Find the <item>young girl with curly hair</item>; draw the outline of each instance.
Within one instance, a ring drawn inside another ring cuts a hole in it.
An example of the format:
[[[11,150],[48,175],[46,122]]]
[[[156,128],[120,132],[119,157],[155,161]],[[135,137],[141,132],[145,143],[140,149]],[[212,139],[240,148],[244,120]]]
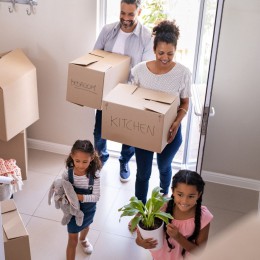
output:
[[[84,214],[83,224],[80,226],[76,225],[75,216],[73,216],[67,226],[68,234],[68,241],[66,253],[67,257],[67,260],[75,260],[76,248],[79,239],[80,244],[83,250],[86,254],[91,254],[93,250],[93,247],[87,238],[87,233],[88,235],[90,225],[93,221],[96,210],[96,204],[100,197],[100,179],[99,172],[102,166],[98,155],[90,141],[86,140],[77,140],[72,147],[71,151],[66,161],[66,166],[67,170],[63,173],[63,178],[71,182],[78,197],[80,208]]]

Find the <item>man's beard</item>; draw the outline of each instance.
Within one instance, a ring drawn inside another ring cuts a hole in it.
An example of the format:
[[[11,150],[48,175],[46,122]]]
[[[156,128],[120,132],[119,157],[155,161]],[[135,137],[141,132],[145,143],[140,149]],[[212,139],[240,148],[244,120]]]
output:
[[[135,24],[135,20],[125,20],[121,18],[120,21],[121,27],[126,28],[124,29],[129,29],[130,28]]]

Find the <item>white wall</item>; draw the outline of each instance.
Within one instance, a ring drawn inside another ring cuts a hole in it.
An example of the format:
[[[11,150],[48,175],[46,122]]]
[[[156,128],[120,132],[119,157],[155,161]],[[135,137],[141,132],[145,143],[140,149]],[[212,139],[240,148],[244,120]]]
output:
[[[17,11],[9,14],[8,8],[11,4],[0,2],[0,52],[8,51],[17,48],[21,48],[34,64],[37,70],[40,120],[28,128],[28,137],[32,139],[71,146],[76,139],[93,139],[94,110],[89,108],[77,106],[66,101],[66,91],[68,63],[78,57],[92,50],[96,38],[97,16],[97,1],[91,0],[39,0],[36,9],[36,13],[29,16],[26,14],[27,5],[16,5]]]
[[[259,31],[260,23],[260,0],[226,0],[225,2],[216,67],[212,98],[212,105],[215,109],[216,113],[214,117],[210,117],[204,157],[203,170],[213,172],[253,179],[260,180],[259,170],[260,140],[260,122],[259,118],[260,104],[259,100],[260,94],[260,54],[259,49],[260,35]]]

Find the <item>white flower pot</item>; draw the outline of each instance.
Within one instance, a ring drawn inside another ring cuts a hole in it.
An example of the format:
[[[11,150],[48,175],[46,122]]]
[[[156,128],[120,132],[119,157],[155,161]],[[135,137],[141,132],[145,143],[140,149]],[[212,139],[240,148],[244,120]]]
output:
[[[145,230],[138,225],[139,230],[143,239],[152,238],[158,241],[156,248],[150,249],[152,251],[160,249],[163,245],[164,235],[164,231],[163,229],[164,223],[163,221],[161,225],[158,229],[152,230]]]

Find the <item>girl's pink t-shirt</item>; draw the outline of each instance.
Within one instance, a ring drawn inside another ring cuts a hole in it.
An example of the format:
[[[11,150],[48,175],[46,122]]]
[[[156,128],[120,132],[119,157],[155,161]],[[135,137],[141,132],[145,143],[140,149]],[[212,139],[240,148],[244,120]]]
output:
[[[154,251],[150,251],[152,255],[154,260],[180,260],[184,259],[181,253],[183,248],[172,238],[169,239],[169,240],[171,244],[175,246],[175,248],[170,251],[170,249],[168,246],[166,239],[164,239],[164,243],[162,248],[158,250]],[[194,218],[189,218],[191,219],[183,220],[175,220],[177,219],[172,220],[173,224],[178,228],[181,234],[187,238],[188,237],[193,233],[195,227]],[[201,229],[203,229],[206,225],[210,223],[213,218],[213,216],[207,208],[208,207],[202,206],[201,208],[202,212],[201,217]],[[186,251],[185,256],[187,256],[190,254]]]

